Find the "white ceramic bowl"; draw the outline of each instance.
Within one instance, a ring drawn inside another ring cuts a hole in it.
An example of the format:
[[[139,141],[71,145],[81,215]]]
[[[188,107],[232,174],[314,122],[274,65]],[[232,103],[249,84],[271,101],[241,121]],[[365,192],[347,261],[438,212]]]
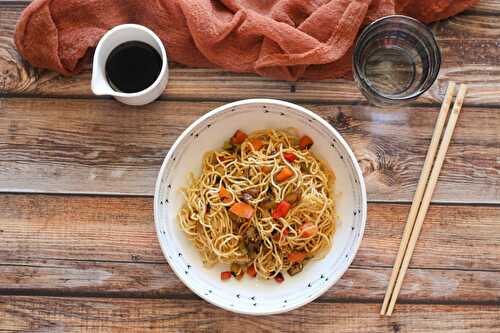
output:
[[[247,314],[259,315],[280,313],[297,308],[315,299],[331,287],[347,270],[355,255],[362,239],[367,213],[366,192],[362,174],[355,157],[348,145],[338,132],[324,120],[312,112],[300,106],[282,101],[265,99],[250,99],[227,104],[209,112],[189,126],[176,141],[166,156],[157,179],[154,202],[154,212],[157,233],[162,250],[173,271],[195,293],[210,303],[230,311]],[[177,214],[183,203],[183,199],[180,189],[187,185],[189,172],[199,176],[203,154],[209,150],[220,149],[225,141],[238,129],[248,132],[259,129],[295,127],[302,134],[306,134],[314,140],[312,151],[326,162],[336,174],[335,192],[338,218],[332,248],[325,258],[309,262],[301,273],[291,277],[286,274],[284,283],[278,284],[273,280],[252,279],[247,276],[240,281],[233,279],[226,281],[220,281],[220,272],[227,269],[227,265],[220,265],[208,269],[203,267],[200,256],[178,225]]]

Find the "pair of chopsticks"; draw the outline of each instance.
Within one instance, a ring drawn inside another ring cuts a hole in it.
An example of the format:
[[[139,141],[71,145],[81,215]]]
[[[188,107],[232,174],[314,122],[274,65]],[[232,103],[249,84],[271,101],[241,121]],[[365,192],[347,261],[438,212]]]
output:
[[[399,250],[396,259],[385,296],[380,314],[390,316],[392,313],[414,250],[440,173],[441,168],[451,140],[455,126],[465,98],[467,87],[465,84],[461,84],[440,145],[438,151],[438,146],[445,123],[446,122],[456,86],[455,82],[450,82],[447,89],[435,127],[431,141],[410,210],[407,220]]]

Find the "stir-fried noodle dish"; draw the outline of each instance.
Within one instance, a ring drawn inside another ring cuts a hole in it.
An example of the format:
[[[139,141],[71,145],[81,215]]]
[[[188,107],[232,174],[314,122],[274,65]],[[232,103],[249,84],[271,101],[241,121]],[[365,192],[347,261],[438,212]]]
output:
[[[203,158],[201,176],[192,176],[189,185],[183,190],[185,202],[178,215],[180,226],[199,252],[206,267],[221,263],[228,264],[228,270],[221,272],[221,280],[227,280],[233,277],[239,280],[245,275],[269,279],[273,278],[280,283],[284,281],[284,273],[291,275],[299,273],[310,260],[323,257],[330,250],[335,227],[336,215],[332,189],[335,181],[335,174],[310,151],[313,141],[307,135],[301,136],[296,129],[267,129],[247,134],[239,130],[225,143],[223,149],[207,152]]]

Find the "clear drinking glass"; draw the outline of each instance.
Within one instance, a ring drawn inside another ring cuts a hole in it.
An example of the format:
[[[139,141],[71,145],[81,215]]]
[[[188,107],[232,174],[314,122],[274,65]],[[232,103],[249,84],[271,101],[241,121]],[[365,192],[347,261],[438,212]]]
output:
[[[441,57],[439,48],[433,34],[429,28],[417,20],[406,16],[394,15],[382,18],[373,22],[364,29],[356,42],[353,59],[353,67],[354,77],[361,91],[368,101],[376,105],[398,105],[415,100],[420,95],[430,88],[437,77],[441,62]]]

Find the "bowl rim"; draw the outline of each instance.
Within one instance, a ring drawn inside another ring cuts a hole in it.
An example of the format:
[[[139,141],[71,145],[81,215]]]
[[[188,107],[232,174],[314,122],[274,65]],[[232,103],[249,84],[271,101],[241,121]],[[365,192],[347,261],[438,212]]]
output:
[[[166,156],[163,161],[156,180],[153,206],[155,227],[157,238],[164,256],[175,275],[194,293],[202,299],[215,306],[234,313],[249,315],[270,315],[284,313],[301,307],[313,301],[322,295],[336,283],[345,273],[349,268],[358,251],[363,238],[366,225],[367,215],[367,197],[366,188],[362,171],[352,150],[348,144],[339,132],[323,118],[312,111],[299,105],[281,100],[261,98],[241,100],[225,104],[208,112],[196,120],[181,133],[170,148]],[[353,247],[354,255],[350,257],[349,261],[337,279],[332,279],[325,283],[323,288],[312,298],[304,298],[304,301],[285,309],[278,308],[273,310],[263,311],[247,311],[228,306],[217,302],[202,294],[192,289],[187,278],[175,269],[175,265],[171,263],[171,259],[167,256],[167,250],[160,237],[161,232],[160,225],[159,211],[160,207],[159,201],[163,175],[164,175],[166,166],[176,150],[178,146],[191,131],[209,118],[224,110],[238,106],[248,104],[258,104],[272,104],[287,107],[303,113],[315,119],[329,131],[333,133],[338,141],[346,150],[350,160],[353,162],[354,170],[359,180],[358,184],[361,193],[362,207],[361,211],[362,213],[359,235]]]

